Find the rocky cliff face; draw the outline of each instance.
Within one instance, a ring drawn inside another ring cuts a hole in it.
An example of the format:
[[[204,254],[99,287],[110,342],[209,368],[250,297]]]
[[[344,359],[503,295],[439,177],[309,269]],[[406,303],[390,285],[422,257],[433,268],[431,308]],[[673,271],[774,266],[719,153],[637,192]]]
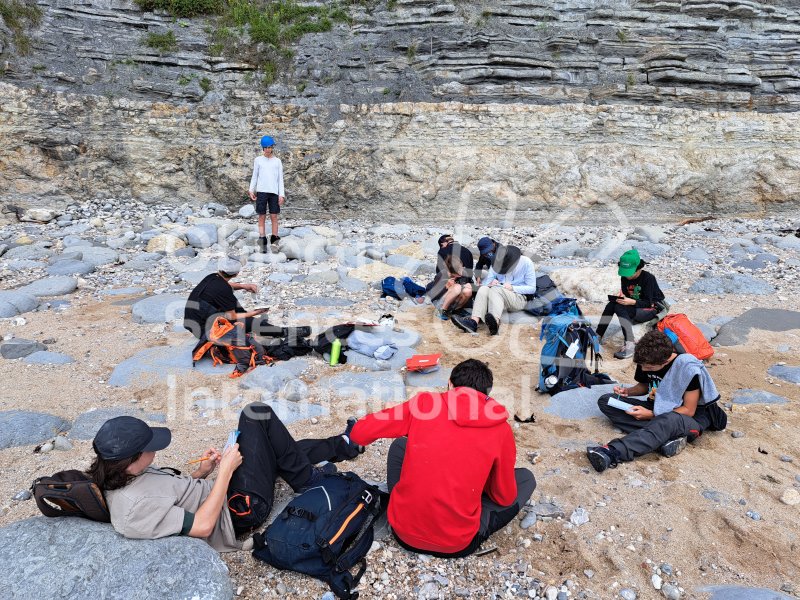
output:
[[[800,106],[800,10],[789,0],[767,2],[676,0],[607,1],[591,0],[438,3],[416,0],[352,8],[353,23],[303,37],[269,86],[257,64],[212,54],[213,19],[178,19],[141,11],[129,2],[41,0],[42,23],[30,32],[32,52],[21,57],[7,34],[0,51],[0,199],[17,204],[57,203],[85,197],[132,197],[155,201],[216,200],[235,205],[243,201],[258,135],[268,131],[277,134],[291,205],[321,215],[371,214],[401,218],[502,218],[577,207],[584,211],[663,212],[759,212],[795,207],[800,196],[798,110]],[[173,31],[178,47],[160,53],[142,44],[145,33]]]

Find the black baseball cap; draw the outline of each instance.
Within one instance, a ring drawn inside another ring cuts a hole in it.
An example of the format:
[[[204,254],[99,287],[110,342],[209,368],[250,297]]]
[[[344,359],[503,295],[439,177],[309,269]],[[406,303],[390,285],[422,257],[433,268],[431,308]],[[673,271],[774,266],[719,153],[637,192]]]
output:
[[[94,450],[103,460],[122,460],[133,456],[141,452],[152,452],[165,449],[171,443],[171,433],[169,429],[164,427],[151,427],[140,419],[130,416],[119,416],[106,421],[98,431],[93,441]]]

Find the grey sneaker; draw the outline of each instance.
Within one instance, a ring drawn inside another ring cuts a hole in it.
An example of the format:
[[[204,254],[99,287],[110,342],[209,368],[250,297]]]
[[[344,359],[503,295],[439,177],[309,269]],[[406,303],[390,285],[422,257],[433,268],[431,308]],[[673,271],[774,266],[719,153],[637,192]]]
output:
[[[687,438],[681,437],[669,441],[662,445],[660,449],[661,454],[665,457],[671,457],[675,456],[681,452],[686,446],[687,442]]]
[[[620,350],[612,355],[618,359],[624,359],[631,358],[634,354],[635,346],[634,342],[627,341]]]

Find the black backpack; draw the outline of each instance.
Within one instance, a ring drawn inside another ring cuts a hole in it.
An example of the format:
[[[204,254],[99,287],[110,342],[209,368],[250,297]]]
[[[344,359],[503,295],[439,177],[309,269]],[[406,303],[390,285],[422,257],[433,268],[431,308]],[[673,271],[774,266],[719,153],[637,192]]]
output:
[[[110,516],[106,502],[101,490],[86,473],[76,470],[59,471],[50,477],[42,477],[35,480],[30,487],[37,505],[41,512],[48,517],[71,516],[81,517],[100,522],[110,523]]]
[[[326,582],[338,597],[345,600],[355,599],[359,596],[354,590],[366,570],[366,555],[374,540],[374,522],[386,509],[388,495],[368,484],[352,472],[326,474],[320,485],[307,490],[291,501],[262,534],[255,534],[253,556],[279,569],[304,573]],[[355,566],[360,567],[354,576],[350,571]]]

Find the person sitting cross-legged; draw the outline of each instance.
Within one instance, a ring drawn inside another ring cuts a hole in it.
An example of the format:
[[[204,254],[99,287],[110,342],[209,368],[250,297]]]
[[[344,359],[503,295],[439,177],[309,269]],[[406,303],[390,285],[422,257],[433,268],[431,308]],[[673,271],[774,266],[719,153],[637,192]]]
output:
[[[444,393],[421,392],[404,403],[364,417],[356,423],[350,434],[353,443],[365,446],[380,438],[397,438],[390,446],[387,457],[387,482],[390,493],[388,520],[400,545],[409,550],[441,557],[462,557],[473,553],[492,534],[511,522],[533,493],[536,483],[532,473],[526,469],[515,469],[516,445],[505,408],[488,396],[493,383],[492,372],[486,364],[473,358],[455,366],[451,373],[448,390]]]
[[[606,445],[587,448],[587,457],[598,473],[653,451],[660,451],[666,458],[676,455],[705,431],[717,431],[725,429],[728,417],[718,405],[719,393],[704,363],[690,354],[675,354],[671,339],[660,331],[654,330],[645,334],[636,345],[634,358],[637,368],[634,377],[637,383],[630,387],[614,387],[614,393],[601,396],[598,401],[599,408],[613,424],[628,435],[613,440]],[[626,411],[608,404],[616,396],[633,407]],[[647,396],[643,400],[634,397]]]

